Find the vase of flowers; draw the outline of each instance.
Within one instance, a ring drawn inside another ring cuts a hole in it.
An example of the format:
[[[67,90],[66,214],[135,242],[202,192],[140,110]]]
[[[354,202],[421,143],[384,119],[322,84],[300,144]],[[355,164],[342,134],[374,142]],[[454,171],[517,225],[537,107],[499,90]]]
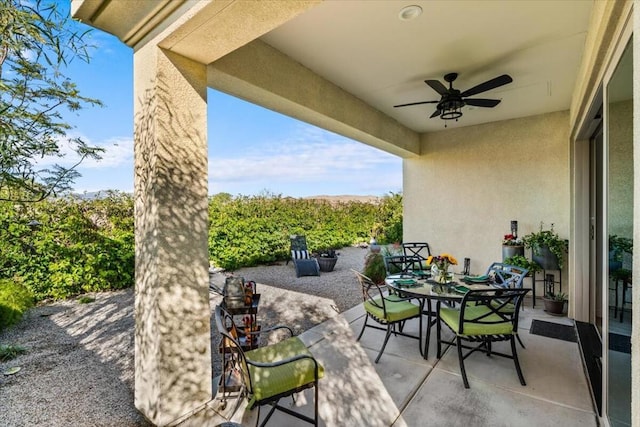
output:
[[[446,283],[450,282],[451,276],[448,270],[451,265],[457,265],[458,263],[456,259],[452,255],[445,253],[435,256],[429,256],[427,259],[427,264],[431,266],[432,276],[435,281],[439,283]]]
[[[516,256],[524,256],[524,244],[522,240],[518,238],[513,234],[507,234],[503,236],[502,247],[502,257],[503,261],[508,258]]]

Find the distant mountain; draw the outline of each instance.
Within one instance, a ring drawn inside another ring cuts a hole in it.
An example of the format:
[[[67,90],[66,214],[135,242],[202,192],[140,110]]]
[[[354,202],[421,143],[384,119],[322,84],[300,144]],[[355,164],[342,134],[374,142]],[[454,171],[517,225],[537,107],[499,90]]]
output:
[[[374,196],[343,195],[337,195],[333,196],[327,195],[318,195],[316,196],[309,196],[304,199],[325,200],[331,203],[343,203],[347,202],[354,201],[365,203],[378,203],[381,199],[380,197]]]

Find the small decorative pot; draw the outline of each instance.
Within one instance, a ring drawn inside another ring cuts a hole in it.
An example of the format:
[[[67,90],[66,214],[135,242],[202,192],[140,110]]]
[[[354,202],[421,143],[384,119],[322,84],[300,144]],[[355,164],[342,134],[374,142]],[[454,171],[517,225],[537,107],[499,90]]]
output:
[[[520,245],[503,245],[502,248],[502,258],[503,262],[506,258],[512,257],[516,255],[524,256],[524,246]]]

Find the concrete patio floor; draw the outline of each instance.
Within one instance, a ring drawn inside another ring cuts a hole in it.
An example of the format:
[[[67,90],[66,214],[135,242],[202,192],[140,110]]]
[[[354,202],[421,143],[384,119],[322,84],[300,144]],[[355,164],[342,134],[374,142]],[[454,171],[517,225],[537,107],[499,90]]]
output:
[[[577,343],[529,334],[532,319],[572,325],[572,319],[547,315],[540,306],[534,310],[529,302],[520,317],[519,333],[527,349],[517,348],[527,386],[520,385],[512,360],[499,357],[487,357],[482,353],[475,353],[464,361],[471,388],[467,390],[463,385],[455,348],[450,348],[439,361],[436,357],[435,326],[432,330],[428,361],[420,356],[417,340],[393,335],[378,365],[374,361],[385,333],[368,327],[359,343],[355,340],[362,326],[364,310],[358,306],[304,333],[300,336],[327,371],[319,386],[319,419],[322,426],[510,426],[598,426],[598,418],[594,409]],[[242,425],[256,425],[257,410],[244,410],[244,402],[230,402],[224,412],[217,397],[204,408],[179,424],[181,426],[215,426],[230,420]],[[311,389],[299,394],[294,405],[289,397],[280,401],[311,416],[313,409],[313,395]],[[283,427],[309,425],[276,410],[268,425]],[[416,320],[405,328],[417,331],[418,324]],[[494,348],[500,351],[507,343],[497,343]],[[261,419],[268,413],[269,406],[262,408]]]

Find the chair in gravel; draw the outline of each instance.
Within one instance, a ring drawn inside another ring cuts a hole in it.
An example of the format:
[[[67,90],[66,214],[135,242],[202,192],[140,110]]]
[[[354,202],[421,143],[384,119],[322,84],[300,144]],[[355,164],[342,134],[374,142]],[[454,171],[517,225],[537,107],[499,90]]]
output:
[[[316,259],[310,256],[307,246],[306,237],[303,235],[290,235],[291,247],[291,259],[294,264],[297,277],[306,276],[320,276],[320,267]]]
[[[216,325],[222,341],[221,345],[223,369],[223,378],[227,379],[225,369],[238,369],[242,383],[242,395],[246,395],[248,402],[248,410],[258,406],[258,422],[260,418],[260,407],[267,404],[272,407],[260,426],[265,426],[276,409],[314,425],[318,426],[318,380],[324,376],[324,369],[299,338],[293,335],[291,328],[281,325],[263,329],[259,332],[262,334],[281,329],[287,330],[290,337],[278,343],[246,351],[238,337],[238,330],[231,315],[219,305],[215,309]],[[291,396],[308,388],[314,388],[314,413],[312,418],[278,404],[281,398]],[[232,360],[225,362],[227,353]]]
[[[366,314],[362,329],[357,339],[359,341],[367,327],[386,331],[384,341],[376,359],[374,363],[378,363],[383,353],[391,334],[413,338],[418,340],[418,346],[422,352],[420,344],[422,336],[422,307],[410,302],[411,298],[402,298],[395,295],[387,295],[384,290],[384,286],[377,285],[366,276],[354,270],[353,271],[358,280],[362,290],[363,299],[363,303]],[[406,320],[419,318],[419,335],[412,335],[404,332],[403,330]],[[378,324],[368,324],[369,319]]]

